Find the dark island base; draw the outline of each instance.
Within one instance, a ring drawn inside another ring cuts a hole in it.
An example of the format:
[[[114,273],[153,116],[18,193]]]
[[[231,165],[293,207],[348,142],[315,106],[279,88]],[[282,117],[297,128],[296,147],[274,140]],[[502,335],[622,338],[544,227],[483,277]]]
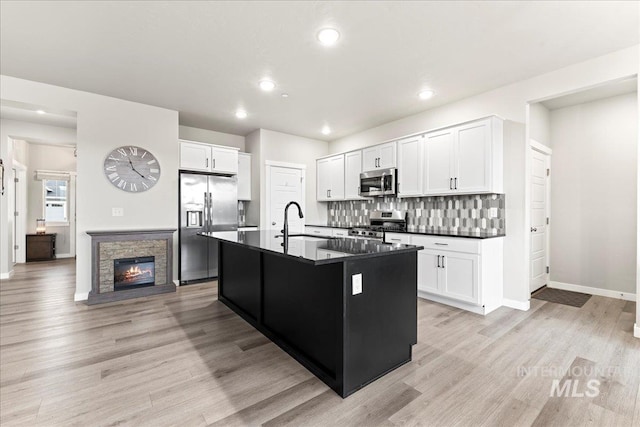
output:
[[[411,360],[411,349],[417,338],[417,256],[415,252],[386,255],[382,257],[346,260],[342,262],[314,266],[291,257],[273,254],[221,241],[219,255],[219,300],[225,304],[309,370],[342,397],[346,397],[378,378]],[[352,296],[351,277],[358,273],[362,274],[363,292]]]

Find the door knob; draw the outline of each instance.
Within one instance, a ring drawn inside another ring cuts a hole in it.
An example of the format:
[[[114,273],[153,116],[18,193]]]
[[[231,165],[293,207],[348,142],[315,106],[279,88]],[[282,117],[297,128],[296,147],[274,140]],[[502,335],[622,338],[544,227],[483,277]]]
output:
[[[276,222],[272,222],[272,226],[275,226],[276,224]]]
[[[537,232],[537,228],[535,228],[531,227],[531,232]]]

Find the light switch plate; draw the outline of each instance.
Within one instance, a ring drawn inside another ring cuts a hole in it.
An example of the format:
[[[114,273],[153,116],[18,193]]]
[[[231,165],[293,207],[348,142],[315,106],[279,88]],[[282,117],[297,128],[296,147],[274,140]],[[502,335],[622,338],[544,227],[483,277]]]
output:
[[[354,295],[361,294],[363,291],[362,274],[360,273],[352,275],[352,295]]]
[[[498,208],[493,207],[495,208],[489,208],[489,217],[492,218],[496,218],[498,214]]]
[[[112,208],[112,216],[115,217],[122,217],[124,214],[123,208],[114,208],[116,207]]]

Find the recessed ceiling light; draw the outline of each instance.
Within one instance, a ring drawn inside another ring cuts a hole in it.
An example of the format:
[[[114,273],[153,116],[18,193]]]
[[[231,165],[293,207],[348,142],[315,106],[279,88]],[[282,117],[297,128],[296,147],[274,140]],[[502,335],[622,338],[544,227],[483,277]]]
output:
[[[434,96],[435,92],[432,90],[431,90],[427,89],[429,90],[424,90],[418,93],[419,98],[425,100],[430,98]]]
[[[289,96],[289,94],[287,93],[282,93],[281,96],[283,98],[288,98]]]
[[[235,115],[238,119],[242,119],[246,118],[248,114],[247,113],[245,110],[241,109],[240,109],[236,111]]]
[[[322,129],[322,131],[321,129],[322,134],[327,135],[331,133],[331,131],[330,127],[325,125]]]
[[[36,112],[39,114],[44,114],[47,113],[43,110],[37,110]]]
[[[321,44],[326,46],[330,46],[336,43],[340,36],[340,33],[336,29],[330,28],[324,28],[318,32],[317,37]]]
[[[273,81],[265,79],[263,81],[262,79],[259,83],[260,88],[264,91],[272,91],[276,86],[276,85]]]

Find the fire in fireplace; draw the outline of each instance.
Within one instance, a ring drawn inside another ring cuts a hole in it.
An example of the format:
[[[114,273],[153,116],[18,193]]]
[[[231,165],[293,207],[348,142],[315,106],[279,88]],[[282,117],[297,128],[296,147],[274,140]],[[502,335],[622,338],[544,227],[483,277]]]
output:
[[[129,289],[147,286],[153,286],[155,281],[155,257],[151,256],[150,257],[128,258],[114,259],[114,291]]]

